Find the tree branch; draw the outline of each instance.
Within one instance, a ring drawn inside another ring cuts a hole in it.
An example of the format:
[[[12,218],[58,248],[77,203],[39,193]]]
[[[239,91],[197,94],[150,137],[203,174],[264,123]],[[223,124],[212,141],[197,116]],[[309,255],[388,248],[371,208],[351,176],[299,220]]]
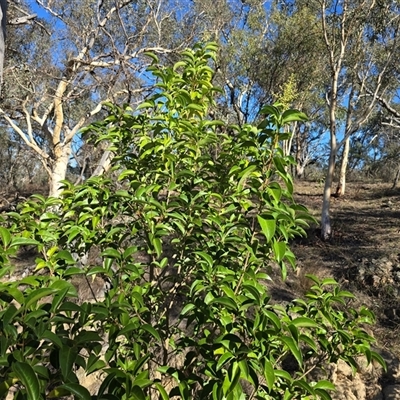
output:
[[[18,134],[25,143],[26,145],[32,149],[39,155],[42,162],[47,172],[50,173],[50,169],[46,165],[45,161],[50,159],[50,156],[45,152],[37,145],[35,141],[31,142],[32,141],[28,140],[27,136],[14,122],[4,111],[4,110],[0,108],[0,114],[2,114],[4,118],[8,123],[11,128]]]
[[[35,19],[37,16],[37,14],[31,14],[22,17],[18,17],[8,21],[8,24],[13,25],[31,24],[32,22],[31,20]]]

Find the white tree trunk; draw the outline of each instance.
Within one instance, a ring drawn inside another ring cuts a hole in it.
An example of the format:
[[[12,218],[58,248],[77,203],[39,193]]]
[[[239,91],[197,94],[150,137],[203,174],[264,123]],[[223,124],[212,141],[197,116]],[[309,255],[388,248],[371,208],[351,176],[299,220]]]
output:
[[[296,178],[301,179],[303,178],[305,169],[305,165],[299,161],[297,161],[296,166]]]
[[[400,164],[397,169],[397,171],[394,179],[393,184],[391,188],[392,190],[395,189],[398,183],[400,175]]]
[[[337,69],[333,75],[332,80],[332,86],[330,96],[328,100],[329,111],[330,151],[328,169],[326,176],[323,197],[323,202],[321,216],[321,238],[324,240],[328,240],[332,235],[332,230],[330,218],[330,211],[331,189],[334,175],[337,152],[336,123],[337,97],[339,69]]]
[[[92,175],[93,176],[98,176],[102,175],[108,171],[111,165],[111,162],[113,158],[114,157],[112,152],[108,150],[106,150],[103,154],[103,155],[96,168]]]
[[[54,161],[51,168],[51,173],[49,177],[49,196],[54,197],[59,197],[61,192],[60,185],[61,187],[61,181],[66,179],[66,174],[69,160],[71,152],[71,145],[67,145],[62,148],[62,150]]]
[[[6,29],[7,7],[7,0],[0,0],[0,19],[1,23],[0,36],[0,95],[1,93],[2,86],[3,80],[3,70],[5,54],[5,47]]]
[[[337,197],[345,194],[346,181],[346,177],[350,147],[350,137],[347,137],[344,145],[341,163],[339,182],[337,188],[336,193]]]
[[[333,180],[336,159],[337,145],[335,127],[331,128],[330,151],[328,171],[326,175],[325,182],[323,197],[323,202],[321,220],[321,236],[323,240],[328,240],[332,234],[332,230],[330,218],[330,210],[331,188]]]

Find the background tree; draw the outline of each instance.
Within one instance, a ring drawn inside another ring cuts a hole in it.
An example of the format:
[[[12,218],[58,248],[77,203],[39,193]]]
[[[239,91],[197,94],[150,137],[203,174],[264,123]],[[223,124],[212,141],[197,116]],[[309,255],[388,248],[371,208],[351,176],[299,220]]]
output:
[[[137,60],[149,49],[167,55],[184,46],[192,39],[195,20],[190,24],[185,18],[182,7],[172,1],[167,4],[157,0],[136,2],[125,0],[117,2],[104,1],[95,3],[91,1],[59,2],[40,0],[36,3],[48,16],[40,21],[41,25],[17,26],[10,27],[10,57],[7,61],[4,96],[0,111],[8,127],[18,134],[25,144],[37,155],[49,177],[49,193],[54,196],[59,195],[59,181],[65,178],[68,164],[72,156],[72,144],[79,142],[79,130],[101,111],[102,101],[109,100],[117,102],[136,101],[145,96],[150,79],[143,74],[146,59]],[[19,8],[13,2],[9,14],[19,12]],[[29,12],[28,1],[25,5],[25,12]]]
[[[5,52],[6,27],[7,15],[7,7],[8,5],[7,0],[0,0],[0,22],[1,26],[0,33],[0,95],[1,93],[1,88],[3,81],[3,71]]]
[[[386,14],[382,14],[381,5],[373,1],[362,1],[342,0],[339,7],[336,1],[332,3],[324,0],[321,4],[319,11],[321,18],[323,36],[329,61],[330,77],[329,91],[326,98],[329,114],[330,152],[328,167],[325,183],[321,221],[323,239],[329,238],[332,232],[329,210],[330,205],[331,189],[338,149],[344,144],[343,159],[338,192],[343,194],[345,186],[345,176],[351,135],[358,131],[371,115],[377,103],[377,96],[386,90],[387,86],[386,79],[391,73],[391,66],[395,61],[395,57],[397,46],[397,29],[396,34],[388,44],[385,40],[379,40],[375,42],[375,46],[369,46],[368,36],[377,32],[373,17],[377,15],[388,23],[393,20],[392,10]],[[373,87],[371,96],[366,96],[366,82]],[[341,129],[344,137],[338,144],[337,137]],[[341,122],[338,117],[341,112],[343,116],[343,128],[339,127]]]
[[[260,111],[264,106],[277,100],[285,102],[285,106],[303,110],[311,118],[306,124],[297,122],[287,127],[286,138],[282,137],[285,154],[291,154],[297,161],[297,176],[302,177],[309,162],[329,165],[325,186],[322,216],[323,236],[327,238],[331,233],[329,204],[338,152],[343,148],[342,165],[337,194],[345,192],[347,153],[352,154],[352,136],[360,133],[364,124],[378,112],[390,114],[385,104],[395,110],[399,78],[397,60],[399,56],[398,35],[399,11],[397,2],[374,2],[369,0],[311,1],[217,1],[152,0],[104,2],[77,1],[72,3],[38,0],[34,10],[29,8],[29,2],[10,3],[9,20],[16,21],[27,17],[30,24],[9,26],[4,96],[1,108],[4,135],[16,135],[36,155],[49,177],[51,194],[58,195],[58,183],[69,171],[72,179],[86,179],[90,174],[105,171],[100,164],[110,162],[103,156],[107,146],[84,153],[89,147],[78,134],[82,126],[103,113],[102,106],[105,100],[134,105],[145,98],[154,81],[154,76],[144,71],[150,60],[142,55],[151,48],[169,64],[176,60],[175,51],[190,43],[212,39],[219,44],[219,64],[212,81],[224,89],[210,113],[221,120],[240,125],[262,119]],[[324,134],[330,137],[330,161],[326,161]],[[39,8],[46,18],[28,19]],[[291,99],[287,95],[285,85],[290,85]]]

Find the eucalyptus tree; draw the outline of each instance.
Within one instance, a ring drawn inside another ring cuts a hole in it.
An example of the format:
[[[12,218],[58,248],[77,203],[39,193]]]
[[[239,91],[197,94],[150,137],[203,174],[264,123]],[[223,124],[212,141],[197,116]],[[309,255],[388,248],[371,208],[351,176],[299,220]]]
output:
[[[6,26],[7,10],[8,5],[7,0],[0,0],[0,21],[1,25],[0,32],[0,92],[1,90],[1,86],[3,79],[3,70],[5,51]]]
[[[370,0],[344,0],[332,2],[328,0],[324,0],[315,4],[321,17],[322,33],[326,48],[330,75],[329,90],[326,95],[327,107],[329,114],[330,153],[328,170],[325,181],[321,223],[323,239],[328,239],[332,232],[330,217],[330,207],[331,189],[334,173],[336,158],[339,148],[344,146],[339,186],[339,192],[344,193],[345,187],[345,173],[351,136],[359,130],[362,125],[366,123],[376,107],[379,96],[387,90],[398,50],[399,5],[388,8],[383,4]],[[338,135],[341,130],[344,138],[338,142]],[[370,38],[377,38],[371,42]],[[340,122],[339,115],[343,116]]]
[[[305,112],[309,117],[309,122],[305,124],[297,122],[291,124],[286,141],[283,145],[286,154],[292,154],[296,162],[296,177],[303,177],[305,167],[315,158],[327,124],[322,94],[329,78],[329,73],[326,68],[327,60],[324,51],[324,44],[320,34],[320,24],[317,14],[309,7],[299,2],[299,6],[290,5],[284,6],[280,4],[272,10],[272,22],[271,37],[264,51],[265,55],[262,62],[262,73],[259,78],[260,86],[268,93],[272,93],[273,99],[283,104],[285,108],[296,108]]]
[[[49,177],[50,195],[59,196],[60,181],[65,179],[67,168],[72,156],[72,143],[80,143],[79,134],[81,128],[101,113],[104,101],[136,103],[144,97],[152,79],[143,72],[151,60],[145,57],[145,53],[150,50],[165,57],[171,57],[174,51],[186,47],[194,37],[196,18],[186,14],[183,3],[178,1],[147,0],[91,1],[71,0],[67,1],[37,0],[36,7],[40,9],[39,16],[46,15],[33,24],[9,27],[9,35],[5,75],[5,86],[0,111],[4,125],[10,131],[17,133],[23,142],[40,160]],[[24,15],[31,13],[29,0],[18,3],[10,3],[9,13]]]
[[[265,48],[271,25],[268,9],[271,1],[259,1],[261,0],[243,2],[239,0],[230,1],[224,0],[198,0],[194,2],[193,13],[201,19],[201,30],[198,35],[200,41],[214,40],[219,46],[219,62],[213,81],[224,90],[220,97],[217,106],[213,111],[218,113],[219,118],[239,125],[256,120],[264,102],[264,91],[259,85],[257,79],[262,56],[261,50]]]

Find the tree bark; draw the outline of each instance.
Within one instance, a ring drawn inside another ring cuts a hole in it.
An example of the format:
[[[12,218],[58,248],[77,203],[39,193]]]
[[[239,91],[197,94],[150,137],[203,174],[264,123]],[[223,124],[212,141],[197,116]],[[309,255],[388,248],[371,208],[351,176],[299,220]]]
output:
[[[332,230],[330,218],[330,210],[331,190],[333,179],[335,167],[337,150],[336,127],[336,90],[333,90],[334,93],[331,94],[330,109],[330,154],[329,158],[328,171],[326,175],[323,196],[323,201],[321,217],[321,236],[323,240],[329,240],[332,234]]]
[[[103,154],[103,155],[92,175],[93,176],[100,176],[107,172],[111,166],[111,162],[114,156],[112,152],[110,150],[106,150]]]
[[[63,146],[62,151],[54,161],[51,170],[51,174],[49,177],[49,196],[59,198],[61,191],[61,181],[66,179],[66,174],[69,160],[71,153],[71,145]]]
[[[393,182],[393,184],[391,188],[393,190],[395,189],[398,183],[400,176],[400,165],[399,165],[397,170],[395,178]]]
[[[345,194],[346,182],[346,175],[347,171],[348,159],[350,148],[350,137],[347,137],[344,146],[342,156],[339,181],[336,191],[336,195],[339,197]]]
[[[301,179],[304,177],[305,166],[302,163],[298,162],[296,164],[296,178]]]
[[[7,0],[0,0],[0,19],[1,23],[0,36],[0,95],[1,93],[2,86],[3,80],[3,72],[5,53],[5,48],[6,30],[7,8]]]

